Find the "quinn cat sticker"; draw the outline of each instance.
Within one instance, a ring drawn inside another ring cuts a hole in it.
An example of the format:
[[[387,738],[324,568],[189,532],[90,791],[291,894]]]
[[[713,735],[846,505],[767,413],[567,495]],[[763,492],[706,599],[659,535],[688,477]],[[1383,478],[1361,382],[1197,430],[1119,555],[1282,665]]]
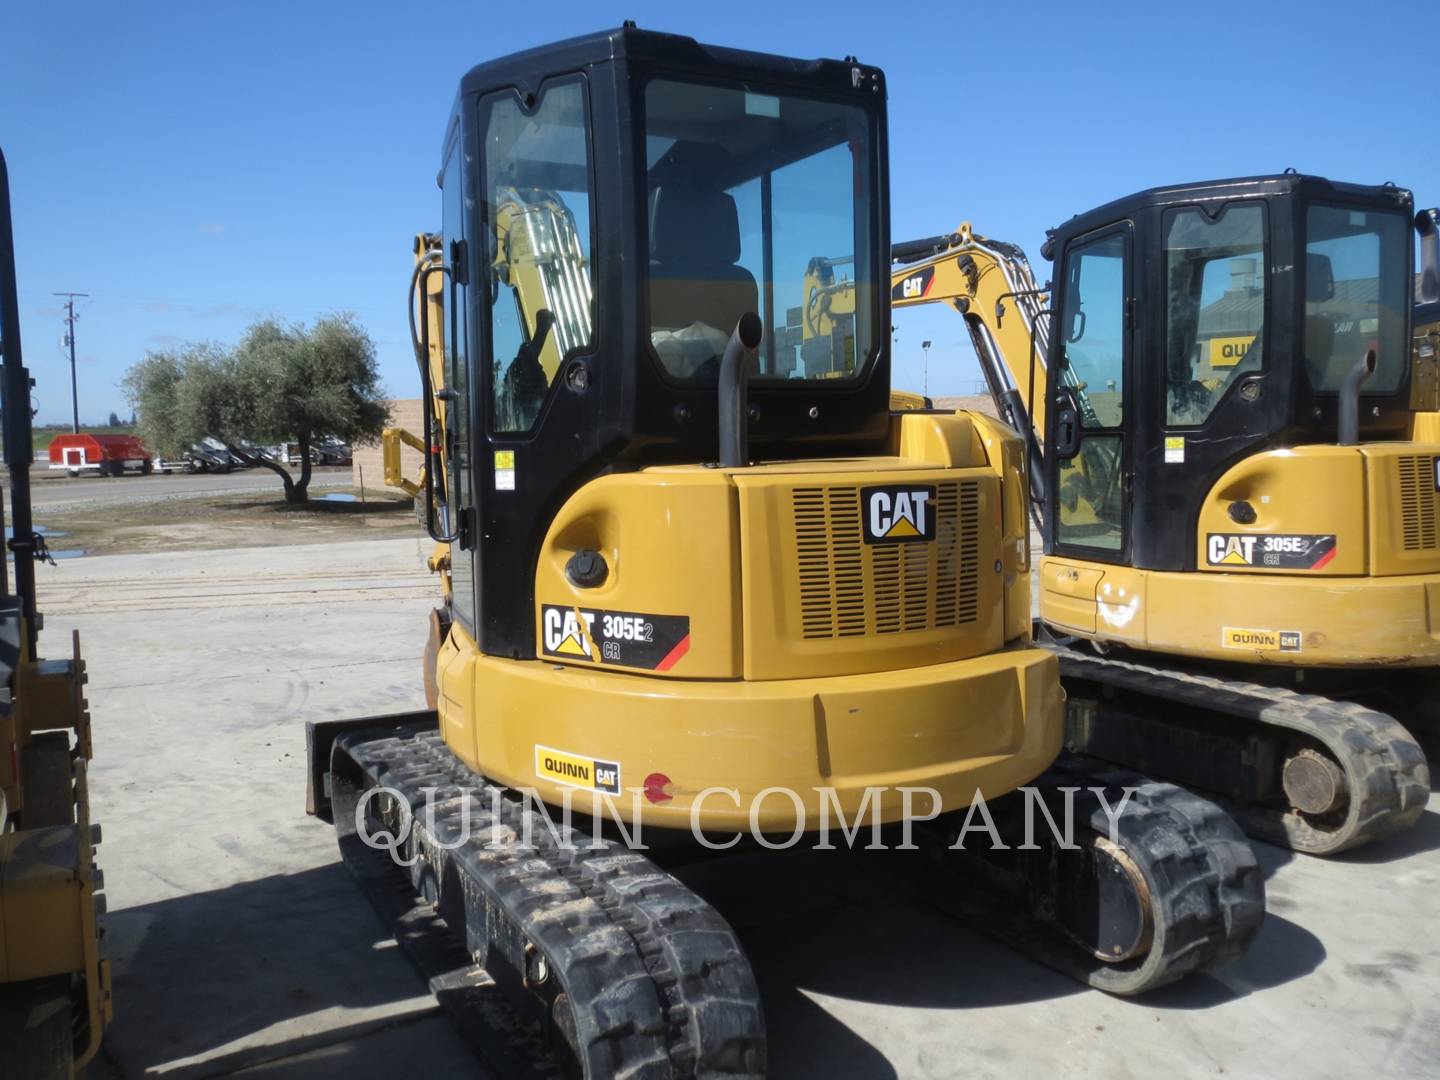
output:
[[[1255,651],[1275,651],[1293,653],[1302,652],[1302,633],[1296,630],[1280,631],[1261,629],[1224,627],[1222,631],[1222,648]]]
[[[620,763],[600,760],[535,744],[535,772],[540,777],[567,786],[613,794],[620,794]]]
[[[658,615],[542,604],[542,646],[545,655],[576,661],[610,664],[655,671],[668,671],[690,650],[689,616]]]
[[[1315,570],[1323,567],[1333,560],[1337,551],[1337,537],[1333,534],[1233,534],[1211,533],[1207,535],[1207,564],[1213,566],[1245,566],[1266,568]]]

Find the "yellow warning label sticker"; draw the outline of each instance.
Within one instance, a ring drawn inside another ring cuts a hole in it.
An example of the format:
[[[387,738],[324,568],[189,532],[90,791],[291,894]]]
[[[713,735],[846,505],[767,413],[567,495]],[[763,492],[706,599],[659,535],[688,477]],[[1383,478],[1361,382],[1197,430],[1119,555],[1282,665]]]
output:
[[[1166,463],[1183,463],[1185,459],[1185,436],[1166,436],[1164,442],[1164,459]]]
[[[1222,631],[1222,647],[1230,649],[1289,652],[1300,652],[1302,636],[1299,631],[1280,631],[1264,629],[1224,627]]]
[[[1256,340],[1256,334],[1246,336],[1222,337],[1211,338],[1208,343],[1208,359],[1212,367],[1230,367],[1238,364]]]
[[[620,794],[620,767],[618,763],[599,760],[588,756],[554,749],[535,744],[535,769],[537,776],[567,786],[613,794]]]
[[[516,489],[516,480],[515,451],[511,450],[494,451],[494,467],[495,489],[499,491],[512,491]]]

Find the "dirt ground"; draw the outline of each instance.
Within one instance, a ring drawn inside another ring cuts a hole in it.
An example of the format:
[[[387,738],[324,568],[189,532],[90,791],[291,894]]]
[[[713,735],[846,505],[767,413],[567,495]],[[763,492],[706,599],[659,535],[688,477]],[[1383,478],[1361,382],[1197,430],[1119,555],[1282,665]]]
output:
[[[36,508],[36,518],[57,558],[72,558],[83,552],[86,556],[306,544],[348,540],[397,538],[421,533],[411,500],[396,493],[366,491],[363,503],[357,489],[341,488],[312,491],[309,503],[286,505],[277,483],[275,491],[185,498],[149,498],[56,509]]]

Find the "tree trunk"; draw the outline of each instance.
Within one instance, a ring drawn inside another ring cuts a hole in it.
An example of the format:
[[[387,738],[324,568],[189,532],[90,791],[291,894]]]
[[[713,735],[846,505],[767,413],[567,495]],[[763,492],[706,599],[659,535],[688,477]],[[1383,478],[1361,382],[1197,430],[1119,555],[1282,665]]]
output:
[[[235,456],[250,465],[264,467],[276,473],[281,479],[284,485],[285,499],[288,504],[305,503],[306,495],[302,488],[297,495],[296,482],[284,467],[266,457],[249,454],[226,442],[226,449]]]
[[[287,500],[296,503],[305,503],[308,499],[308,488],[312,474],[312,463],[310,453],[310,434],[302,431],[298,436],[298,443],[301,459],[301,470],[300,479],[295,483],[293,495],[291,491],[287,488]]]

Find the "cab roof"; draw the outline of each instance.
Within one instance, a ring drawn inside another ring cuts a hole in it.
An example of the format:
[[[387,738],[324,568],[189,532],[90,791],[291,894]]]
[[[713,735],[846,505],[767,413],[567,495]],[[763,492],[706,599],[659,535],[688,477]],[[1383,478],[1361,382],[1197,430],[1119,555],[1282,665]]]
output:
[[[750,75],[762,82],[797,85],[805,88],[867,98],[886,93],[882,71],[860,64],[855,58],[803,60],[766,53],[700,44],[692,37],[645,30],[629,25],[548,44],[489,60],[472,67],[460,81],[458,99],[510,86],[524,94],[536,92],[541,81],[550,76],[617,61],[638,61],[645,65],[670,69],[703,78],[707,75]]]
[[[1271,196],[1301,193],[1314,198],[1370,202],[1391,201],[1399,209],[1411,210],[1414,199],[1408,190],[1391,184],[1363,185],[1332,181],[1324,177],[1288,172],[1287,173],[1214,180],[1153,187],[1111,201],[1076,216],[1048,231],[1047,249],[1051,249],[1054,241],[1085,233],[1146,209],[1177,204],[1231,199],[1247,196]]]

